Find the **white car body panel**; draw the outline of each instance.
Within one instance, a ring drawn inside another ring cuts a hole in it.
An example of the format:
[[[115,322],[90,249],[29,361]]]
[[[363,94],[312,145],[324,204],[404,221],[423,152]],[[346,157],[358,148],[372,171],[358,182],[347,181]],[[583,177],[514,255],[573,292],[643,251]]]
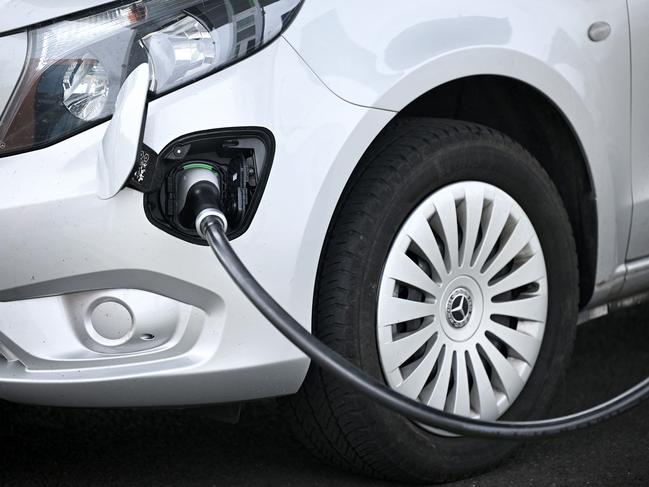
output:
[[[632,106],[632,130],[633,192],[634,208],[632,232],[630,237],[628,258],[632,260],[644,257],[649,254],[649,139],[646,134],[649,126],[649,60],[643,47],[649,42],[649,3],[641,0],[629,0],[630,21],[633,46],[631,50],[633,66],[632,90],[634,94],[634,98]]]
[[[360,105],[398,111],[422,94],[449,81],[478,74],[500,75],[520,80],[538,89],[558,106],[578,135],[587,158],[596,193],[599,224],[597,273],[596,282],[602,284],[618,278],[625,260],[632,205],[630,186],[630,71],[628,18],[625,0],[525,1],[500,0],[491,2],[415,0],[399,4],[398,9],[388,0],[331,1],[307,1],[300,14],[285,36],[328,87],[345,100]],[[594,44],[587,36],[589,25],[604,20],[612,26],[611,36],[604,42]],[[608,297],[609,287],[605,286],[594,297],[593,304]],[[623,282],[616,280],[616,288]]]
[[[13,222],[4,228],[0,268],[0,316],[0,336],[9,337],[17,326],[27,327],[33,336],[43,335],[40,327],[72,327],[49,309],[65,306],[34,297],[67,294],[92,288],[137,289],[152,292],[193,306],[207,313],[207,323],[219,338],[212,346],[203,345],[182,354],[186,365],[179,368],[176,357],[166,363],[154,355],[113,371],[79,370],[71,363],[67,371],[9,370],[0,376],[0,396],[17,401],[65,405],[109,406],[186,404],[235,401],[296,392],[306,372],[309,361],[266,322],[229,279],[207,247],[192,246],[151,226],[144,213],[141,193],[126,188],[111,200],[98,199],[94,160],[107,123],[45,149],[4,158],[0,164],[0,222]],[[248,231],[233,242],[236,250],[254,270],[255,276],[304,326],[310,326],[313,284],[326,227],[318,223],[333,213],[340,190],[363,151],[394,113],[350,105],[328,91],[284,40],[279,41],[233,68],[202,80],[150,103],[144,142],[157,151],[179,135],[209,128],[260,125],[271,129],[277,140],[275,162],[262,202]],[[284,185],[277,181],[290,181],[295,195],[288,199]]]
[[[647,204],[640,187],[632,197],[630,33],[625,0],[530,1],[498,0],[492,2],[411,0],[397,5],[386,0],[306,0],[296,19],[280,39],[242,62],[149,102],[143,142],[157,152],[184,134],[220,128],[258,126],[270,129],[276,140],[276,153],[264,195],[248,230],[232,244],[261,284],[309,330],[316,274],[326,231],[346,183],[367,148],[399,110],[433,88],[462,77],[489,74],[514,78],[535,87],[560,108],[582,145],[597,195],[598,229],[597,277],[593,306],[615,297],[624,284],[633,202]],[[0,368],[0,397],[17,401],[70,406],[159,406],[239,401],[293,393],[299,388],[309,365],[308,359],[274,330],[239,291],[206,247],[192,246],[154,227],[143,213],[142,194],[128,187],[105,201],[98,196],[97,156],[108,122],[43,149],[0,158],[0,344],[0,353],[13,365]],[[112,356],[79,338],[76,308],[98,296],[132,300],[131,308],[159,303],[178,322],[158,348],[143,349],[130,355]],[[0,33],[105,2],[67,1],[58,5],[10,0],[3,3]],[[643,170],[649,110],[634,104],[634,178],[646,189],[649,177]],[[588,39],[588,27],[599,20],[612,26],[611,37],[597,44]],[[642,19],[630,24],[635,33],[646,29],[649,13],[640,0],[629,0]],[[649,254],[641,230],[628,255],[638,257]],[[0,72],[0,91],[16,83],[16,69]],[[644,87],[649,67],[643,59],[633,83]],[[649,216],[637,212],[634,225],[642,226]],[[0,36],[0,52],[9,44],[10,36]],[[646,34],[636,34],[643,46]]]

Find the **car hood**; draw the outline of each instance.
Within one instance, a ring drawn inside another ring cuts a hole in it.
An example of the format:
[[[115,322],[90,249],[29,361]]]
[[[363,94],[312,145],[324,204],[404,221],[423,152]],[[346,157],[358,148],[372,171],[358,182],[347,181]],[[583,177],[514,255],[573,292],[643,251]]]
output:
[[[102,4],[109,3],[109,0],[0,0],[0,33],[10,31],[63,16]]]

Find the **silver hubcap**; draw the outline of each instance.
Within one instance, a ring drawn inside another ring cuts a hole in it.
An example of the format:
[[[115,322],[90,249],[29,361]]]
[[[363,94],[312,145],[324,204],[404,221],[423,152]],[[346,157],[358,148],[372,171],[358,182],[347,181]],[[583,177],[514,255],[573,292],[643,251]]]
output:
[[[392,388],[435,408],[470,417],[492,420],[503,414],[519,395],[532,371],[542,343],[547,312],[547,279],[545,262],[539,241],[531,222],[519,205],[503,191],[486,183],[467,181],[444,187],[427,198],[408,218],[398,233],[389,252],[381,278],[377,314],[377,331],[379,355],[386,380]]]

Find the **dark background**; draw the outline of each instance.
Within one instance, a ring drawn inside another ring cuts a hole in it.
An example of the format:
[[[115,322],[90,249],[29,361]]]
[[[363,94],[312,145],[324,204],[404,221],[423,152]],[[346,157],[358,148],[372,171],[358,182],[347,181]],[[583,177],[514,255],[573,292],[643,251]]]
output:
[[[2,414],[0,480],[2,486],[78,485],[215,486],[332,486],[389,485],[333,469],[311,457],[292,437],[273,400],[246,406],[238,425],[220,423],[209,417],[206,411],[168,410],[67,410],[0,403]],[[628,414],[588,430],[553,439],[528,444],[493,473],[449,485],[460,487],[513,486],[649,486],[649,403]],[[553,414],[573,412],[605,400],[649,376],[649,306],[644,305],[580,326],[573,362],[554,404]]]

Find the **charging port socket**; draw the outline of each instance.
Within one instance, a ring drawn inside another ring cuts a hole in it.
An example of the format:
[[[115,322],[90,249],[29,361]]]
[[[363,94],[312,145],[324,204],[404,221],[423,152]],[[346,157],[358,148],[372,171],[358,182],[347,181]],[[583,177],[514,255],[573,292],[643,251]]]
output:
[[[228,238],[233,239],[244,233],[250,224],[262,195],[271,166],[275,147],[273,135],[264,128],[249,127],[243,128],[222,129],[191,134],[176,139],[158,154],[144,146],[128,185],[144,193],[144,208],[148,219],[157,227],[188,242],[205,246],[205,241],[198,235],[195,229],[179,219],[178,178],[180,172],[189,168],[197,168],[210,171],[217,175],[221,185],[221,204],[228,221]]]

